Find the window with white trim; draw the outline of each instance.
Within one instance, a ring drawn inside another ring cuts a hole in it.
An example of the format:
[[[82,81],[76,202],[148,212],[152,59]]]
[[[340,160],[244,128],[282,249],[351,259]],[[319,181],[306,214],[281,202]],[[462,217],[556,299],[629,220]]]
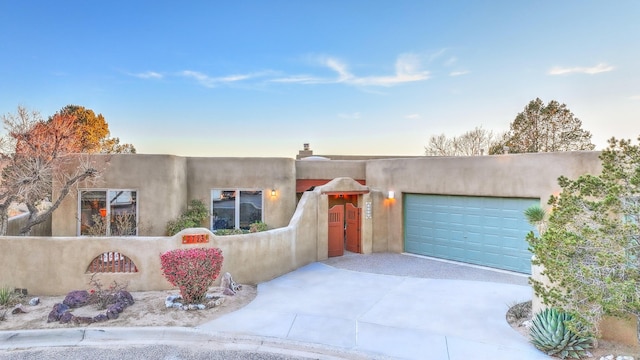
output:
[[[220,229],[248,229],[252,223],[263,221],[263,191],[254,189],[213,189],[211,192],[211,229],[213,231]]]
[[[137,235],[137,191],[128,189],[93,189],[89,190],[79,190],[79,204],[78,235],[105,236],[128,236]]]

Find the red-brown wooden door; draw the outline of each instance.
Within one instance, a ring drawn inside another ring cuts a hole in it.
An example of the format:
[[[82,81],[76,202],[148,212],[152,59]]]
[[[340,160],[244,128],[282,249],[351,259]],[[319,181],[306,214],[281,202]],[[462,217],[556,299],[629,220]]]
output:
[[[350,203],[346,203],[346,250],[351,252],[360,253],[361,251],[361,209],[356,207]]]
[[[328,256],[331,257],[342,256],[344,253],[344,241],[345,237],[344,232],[344,206],[340,205],[336,205],[329,209],[328,218]]]

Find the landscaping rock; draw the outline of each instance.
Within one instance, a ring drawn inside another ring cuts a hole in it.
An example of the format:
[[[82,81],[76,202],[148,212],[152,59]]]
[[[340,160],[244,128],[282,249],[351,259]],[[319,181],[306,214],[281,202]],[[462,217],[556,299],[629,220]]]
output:
[[[93,322],[103,322],[109,320],[109,319],[106,314],[100,314],[93,317]]]
[[[54,322],[59,321],[62,315],[70,309],[66,304],[60,303],[56,303],[53,307],[52,311],[49,313],[47,322]]]
[[[181,302],[176,301],[178,300],[182,300],[182,297],[179,295],[170,295],[166,297],[165,304],[165,308],[172,308],[184,310],[203,310],[214,307],[221,304],[224,300],[224,297],[217,296],[213,294],[205,294],[205,298],[209,300],[206,304],[198,303],[200,304],[184,304]]]
[[[122,305],[124,304],[118,303],[110,305],[107,309],[107,313],[112,312],[121,313],[124,309],[125,306]]]
[[[213,307],[219,306],[224,302],[224,298],[222,298],[218,297],[213,300],[210,301],[205,305],[210,308],[215,308]]]
[[[174,303],[177,302],[175,301],[181,298],[179,295],[170,295],[166,297],[165,304],[166,308],[170,308],[174,307]]]
[[[230,273],[226,272],[223,276],[223,277],[221,281],[221,286],[223,289],[223,294],[226,295],[231,296],[236,295],[237,291],[241,290],[241,285],[237,284],[233,279]]]
[[[116,303],[120,303],[125,304],[125,308],[127,306],[133,305],[135,301],[134,300],[132,296],[128,291],[124,290],[121,290],[114,294],[115,301]]]
[[[15,315],[16,314],[20,314],[27,313],[27,312],[24,308],[22,304],[18,304],[12,311],[11,313]]]
[[[60,318],[60,323],[65,324],[71,322],[74,317],[74,315],[69,311],[67,311],[63,313]]]
[[[88,291],[84,290],[78,290],[69,292],[63,301],[63,303],[71,308],[76,308],[87,305],[90,300],[90,295]]]
[[[30,306],[34,306],[39,305],[40,301],[41,300],[37,297],[33,297],[35,298],[30,299],[29,304]]]
[[[119,312],[115,310],[110,308],[111,309],[107,310],[106,315],[109,320],[117,319],[119,316]]]
[[[72,319],[75,324],[89,324],[93,323],[93,319],[92,317],[88,317],[74,316]]]

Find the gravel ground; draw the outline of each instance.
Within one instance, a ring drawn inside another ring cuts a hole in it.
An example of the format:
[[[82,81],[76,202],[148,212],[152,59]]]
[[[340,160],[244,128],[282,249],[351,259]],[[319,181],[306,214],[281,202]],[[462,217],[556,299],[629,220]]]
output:
[[[323,263],[338,268],[356,271],[380,274],[425,278],[465,280],[495,282],[518,285],[528,285],[528,275],[511,272],[490,269],[482,267],[451,262],[406,254],[390,253],[376,253],[365,255],[346,252],[344,256],[326,259]]]

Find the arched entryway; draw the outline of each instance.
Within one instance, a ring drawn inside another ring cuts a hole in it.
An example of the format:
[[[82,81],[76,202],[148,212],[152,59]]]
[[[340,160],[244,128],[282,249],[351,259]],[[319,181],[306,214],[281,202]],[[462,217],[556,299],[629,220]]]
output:
[[[326,213],[327,224],[326,240],[327,248],[327,256],[331,257],[344,255],[345,250],[356,253],[364,253],[363,238],[364,238],[363,225],[366,222],[371,223],[371,211],[367,211],[368,217],[363,218],[363,212],[362,208],[371,208],[371,201],[368,187],[350,178],[337,178],[332,180],[318,189],[322,195],[321,199],[326,199],[324,204],[320,208],[325,208],[323,215],[318,215],[322,219]]]
[[[341,256],[346,251],[357,253],[372,253],[372,193],[368,187],[351,178],[342,177],[334,179],[323,185],[315,187],[314,192],[320,195],[318,199],[318,240],[317,245],[318,259],[322,260],[328,257]]]
[[[328,205],[329,209],[328,216],[328,257],[343,256],[345,249],[350,252],[361,253],[362,246],[361,229],[362,225],[361,216],[362,211],[358,203],[359,193],[346,192],[344,193],[328,195]]]

